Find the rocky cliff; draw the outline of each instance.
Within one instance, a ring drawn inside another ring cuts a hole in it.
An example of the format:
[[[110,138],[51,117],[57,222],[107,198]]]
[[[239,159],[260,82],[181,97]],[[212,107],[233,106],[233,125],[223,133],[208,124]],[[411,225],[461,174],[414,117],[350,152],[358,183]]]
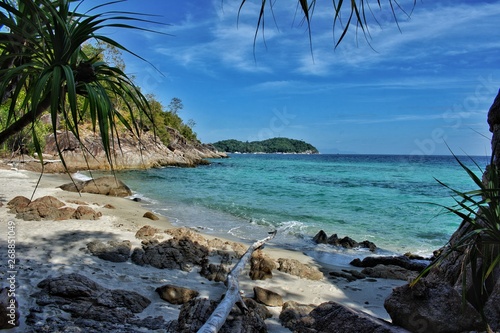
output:
[[[46,172],[63,172],[64,168],[59,156],[57,147],[58,145],[68,169],[71,172],[88,169],[93,170],[110,170],[137,169],[170,166],[192,167],[198,165],[210,163],[205,159],[228,157],[225,153],[218,152],[213,146],[199,143],[189,142],[176,129],[168,128],[170,139],[170,144],[166,146],[150,132],[143,133],[139,139],[126,132],[112,140],[112,166],[108,161],[99,135],[89,131],[82,131],[80,135],[83,143],[79,142],[73,134],[67,131],[57,131],[57,138],[52,134],[46,138],[46,144],[43,156],[45,169]],[[23,168],[35,171],[42,170],[37,159],[23,158],[12,162],[22,162]]]

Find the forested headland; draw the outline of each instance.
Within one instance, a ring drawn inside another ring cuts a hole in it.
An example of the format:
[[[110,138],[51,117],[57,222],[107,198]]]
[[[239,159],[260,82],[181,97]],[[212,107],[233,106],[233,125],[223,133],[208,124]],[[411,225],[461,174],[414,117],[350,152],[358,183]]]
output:
[[[219,141],[212,144],[218,151],[229,153],[290,153],[313,154],[318,154],[319,152],[314,146],[301,140],[298,140],[286,138],[272,138],[267,140],[259,141],[244,142],[233,139]]]

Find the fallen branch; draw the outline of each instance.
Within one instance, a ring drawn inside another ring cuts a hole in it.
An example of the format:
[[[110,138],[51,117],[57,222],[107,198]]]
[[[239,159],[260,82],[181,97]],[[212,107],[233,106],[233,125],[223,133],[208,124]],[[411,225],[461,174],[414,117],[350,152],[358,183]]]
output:
[[[239,276],[250,259],[253,252],[265,243],[275,237],[277,230],[271,233],[271,235],[252,244],[227,276],[227,290],[225,296],[203,326],[198,331],[198,333],[217,333],[225,322],[233,306],[239,301],[244,308],[245,306],[240,294],[238,276]]]

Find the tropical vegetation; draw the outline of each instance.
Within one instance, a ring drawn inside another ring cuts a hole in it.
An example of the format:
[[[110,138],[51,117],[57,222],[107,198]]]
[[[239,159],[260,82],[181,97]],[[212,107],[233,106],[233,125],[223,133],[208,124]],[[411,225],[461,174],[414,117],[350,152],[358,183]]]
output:
[[[101,11],[110,5],[121,1],[110,1],[97,5],[84,13],[80,11],[82,1],[72,0],[0,0],[0,145],[10,141],[14,145],[22,145],[26,134],[31,140],[31,148],[42,158],[43,133],[50,131],[56,135],[61,125],[80,139],[80,130],[83,121],[94,132],[99,134],[108,158],[122,127],[139,138],[144,130],[158,131],[163,141],[168,142],[168,134],[157,128],[156,123],[165,124],[178,123],[178,127],[195,141],[196,137],[176,116],[182,104],[175,100],[167,112],[152,96],[145,96],[134,82],[119,65],[106,62],[99,53],[86,52],[85,45],[100,42],[122,51],[137,55],[101,32],[106,28],[150,30],[139,27],[143,23],[155,23],[149,17],[126,12]],[[484,174],[485,183],[465,169],[479,188],[467,193],[456,192],[458,207],[449,207],[450,211],[462,218],[467,230],[455,244],[451,244],[433,265],[437,265],[451,253],[459,250],[465,252],[464,269],[470,267],[476,297],[486,295],[490,289],[487,283],[499,266],[499,197],[500,135],[500,93],[489,110],[488,123],[493,136],[492,162]],[[375,1],[363,0],[351,1],[333,0],[332,5],[333,32],[339,32],[334,41],[335,47],[342,41],[352,26],[369,41],[369,24],[377,21],[369,15],[375,15],[370,5],[375,5],[381,8],[384,3],[391,9],[397,25],[398,15],[407,15],[411,11],[403,9],[397,0]],[[311,26],[316,0],[300,0],[285,5],[297,7],[302,14],[312,45]],[[264,16],[267,11],[272,11],[276,3],[262,0],[253,41],[264,27]],[[48,122],[42,123],[38,120],[45,114],[50,115]],[[242,0],[240,9],[247,4],[247,0]],[[280,149],[289,149],[283,144]],[[410,1],[415,6],[416,0]]]
[[[212,144],[217,150],[230,153],[306,153],[315,154],[319,152],[314,146],[301,140],[298,140],[286,138],[273,138],[261,141],[243,142],[234,139],[219,141]]]
[[[453,255],[463,256],[461,265],[462,271],[461,276],[462,280],[463,300],[471,303],[480,313],[485,323],[484,306],[493,289],[500,262],[500,170],[493,162],[483,171],[477,163],[476,166],[483,176],[479,178],[473,170],[465,165],[462,161],[455,157],[457,161],[477,186],[476,190],[463,192],[452,188],[442,181],[438,180],[440,184],[447,188],[453,193],[456,206],[440,206],[446,210],[462,219],[462,223],[459,229],[459,237],[451,240],[448,246],[443,248],[442,252],[434,262],[430,265],[411,283],[413,287],[421,278],[429,273],[431,269],[438,267],[444,260]]]
[[[0,142],[4,151],[37,152],[41,159],[46,134],[53,133],[57,139],[57,130],[69,130],[80,140],[83,128],[100,135],[104,150],[109,158],[113,143],[120,138],[119,134],[124,130],[133,134],[138,140],[144,131],[152,130],[164,144],[169,144],[169,133],[166,127],[175,129],[190,141],[198,141],[192,129],[194,122],[184,123],[177,113],[183,108],[182,101],[174,97],[167,109],[152,95],[145,96],[131,78],[125,74],[125,65],[121,56],[122,51],[135,54],[100,32],[107,27],[147,30],[139,27],[141,23],[152,23],[143,16],[113,11],[98,12],[115,1],[98,5],[83,13],[78,11],[82,1],[69,0],[11,1],[2,0],[0,4],[0,23],[3,28],[0,33]],[[39,121],[45,113],[49,116],[43,121]]]

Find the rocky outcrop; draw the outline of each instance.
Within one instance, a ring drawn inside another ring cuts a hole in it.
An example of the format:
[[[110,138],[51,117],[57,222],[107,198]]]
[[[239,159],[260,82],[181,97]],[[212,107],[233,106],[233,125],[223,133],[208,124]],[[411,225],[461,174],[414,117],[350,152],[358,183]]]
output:
[[[443,260],[413,287],[406,285],[396,288],[385,303],[386,309],[394,323],[415,332],[457,332],[478,330],[482,332],[485,328],[478,313],[477,299],[471,297],[474,286],[471,281],[470,266],[463,266],[464,251],[454,251]],[[500,307],[498,302],[500,298],[500,267],[492,272],[487,284],[490,291],[489,295],[483,294],[485,298],[479,302],[484,302],[484,312],[488,323],[493,331],[498,331],[500,327]],[[465,222],[451,237],[450,244],[454,244],[469,231]],[[462,302],[463,274],[467,275],[467,285],[466,302]]]
[[[241,333],[264,333],[268,331],[264,320],[271,317],[271,315],[265,306],[257,303],[251,299],[245,298],[244,300],[247,310],[243,311],[240,307],[234,306],[221,329],[217,332],[222,333],[232,333],[236,332]],[[197,332],[210,316],[217,306],[217,302],[210,300],[197,298],[183,305],[179,315],[175,332],[180,333],[188,333]]]
[[[156,288],[155,292],[156,291],[162,299],[172,304],[180,305],[178,304],[184,304],[188,302],[199,295],[199,292],[191,289],[168,284],[163,286]]]
[[[413,271],[420,272],[428,266],[429,261],[415,260],[410,259],[406,256],[381,256],[377,257],[365,257],[362,261],[358,258],[351,261],[350,264],[357,267],[374,267],[378,265],[391,265],[401,267]]]
[[[114,262],[124,262],[128,260],[130,256],[131,249],[131,245],[130,241],[126,240],[121,242],[115,241],[108,241],[106,244],[99,240],[95,240],[87,244],[87,248],[93,255],[98,257],[104,260]]]
[[[303,304],[293,301],[288,301],[283,304],[282,310],[279,316],[279,318],[283,326],[290,329],[294,329],[303,318],[307,317],[312,310],[317,306],[312,304],[305,305],[307,304]]]
[[[66,204],[54,197],[50,196],[46,196],[38,198],[32,201],[26,197],[18,196],[8,202],[7,207],[10,209],[9,212],[15,214],[17,218],[28,221],[51,220],[65,220],[69,219],[92,220],[98,219],[102,214],[87,206],[78,206],[76,209],[71,207],[66,206]]]
[[[188,238],[174,238],[161,242],[161,243],[156,240],[147,241],[143,241],[143,248],[135,248],[132,254],[132,261],[139,265],[149,265],[157,268],[178,269],[185,271],[191,271],[194,265],[201,265],[204,258],[208,256],[209,251],[206,247],[196,243]]]
[[[283,300],[282,296],[275,292],[257,286],[253,288],[254,294],[254,299],[259,303],[272,307],[278,307],[283,305]]]
[[[442,282],[438,283],[421,280],[415,287],[411,288],[407,285],[402,286],[394,289],[393,293],[387,298],[384,304],[387,311],[390,315],[394,324],[405,328],[413,332],[424,332],[428,333],[449,332],[459,332],[480,330],[481,331],[485,329],[481,322],[481,315],[468,303],[463,303],[462,298],[458,291],[448,284]]]
[[[250,270],[249,275],[252,280],[260,280],[271,279],[273,275],[272,274],[272,270],[276,269],[276,265],[274,261],[268,256],[264,254],[260,249],[253,252],[251,257],[250,264]]]
[[[155,238],[156,235],[159,231],[160,230],[149,225],[146,225],[142,227],[136,232],[135,237],[142,240],[149,240],[153,238]]]
[[[92,320],[123,324],[135,318],[135,314],[140,313],[151,303],[149,299],[133,291],[119,290],[113,290],[105,288],[86,277],[78,274],[66,274],[58,277],[45,279],[37,285],[42,290],[32,296],[36,298],[37,304],[41,306],[54,306],[70,314],[74,318],[90,319]]]
[[[153,213],[148,211],[149,212],[145,212],[143,216],[145,218],[147,218],[151,220],[159,220],[159,217],[157,216]]]
[[[120,180],[115,177],[111,176],[105,176],[85,181],[81,181],[75,180],[74,182],[61,185],[59,188],[66,191],[82,193],[90,193],[103,195],[119,197],[126,197],[132,195],[130,188]]]
[[[393,265],[375,265],[377,266],[364,268],[361,272],[364,275],[372,278],[393,279],[397,280],[410,281],[414,280],[418,276],[417,272]]]
[[[67,131],[58,131],[57,140],[63,157],[70,172],[89,169],[94,170],[102,170],[139,169],[166,166],[183,166],[190,167],[202,164],[207,164],[206,158],[216,158],[227,157],[226,153],[220,153],[212,146],[194,142],[188,142],[177,130],[169,129],[171,143],[167,147],[150,132],[143,133],[139,139],[128,133],[123,133],[110,144],[113,150],[111,158],[113,166],[110,165],[102,145],[100,136],[84,129],[80,133],[84,149],[73,134]],[[44,154],[45,172],[64,172],[64,167],[60,161],[55,138],[52,133],[46,139]],[[41,171],[40,162],[34,160],[25,163],[25,168],[34,171]]]
[[[210,262],[206,257],[202,263],[200,273],[200,275],[204,277],[210,281],[221,282],[225,282],[227,279],[227,275],[230,271],[230,267],[222,263],[218,265]]]
[[[319,333],[343,333],[348,332],[371,333],[407,333],[409,332],[377,318],[371,316],[363,312],[348,308],[336,302],[330,302],[324,303],[312,309],[310,305],[300,305],[294,302],[288,302],[284,304],[282,313],[280,314],[280,318],[282,325],[296,332]]]
[[[338,246],[349,249],[356,248],[368,248],[373,253],[377,248],[374,243],[367,240],[360,242],[358,242],[351,238],[347,236],[340,239],[337,234],[333,234],[329,237],[322,229],[313,237],[313,241],[318,244],[329,244],[334,246]]]
[[[313,280],[320,280],[324,278],[323,274],[317,267],[304,264],[299,261],[295,259],[279,258],[278,261],[279,267],[278,265],[278,270],[285,273],[297,276],[303,278]]]

